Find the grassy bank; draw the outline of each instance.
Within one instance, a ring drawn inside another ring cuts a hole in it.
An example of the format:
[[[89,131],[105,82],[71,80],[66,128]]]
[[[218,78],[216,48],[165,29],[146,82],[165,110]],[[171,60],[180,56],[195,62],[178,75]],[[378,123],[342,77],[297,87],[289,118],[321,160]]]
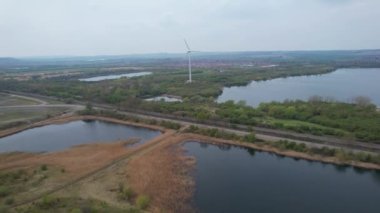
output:
[[[126,209],[117,207],[110,205],[105,202],[100,201],[92,199],[85,199],[78,197],[62,197],[46,196],[39,201],[25,207],[21,207],[14,209],[8,209],[4,206],[2,212],[13,212],[24,213],[48,213],[52,212],[65,213],[74,213],[97,212],[103,212],[126,213],[135,213],[142,212],[141,210],[132,206]]]
[[[251,126],[258,126],[276,129],[281,129],[288,130],[300,133],[307,133],[320,136],[327,135],[351,139],[355,139],[367,142],[380,143],[380,115],[375,106],[369,103],[364,104],[359,102],[351,104],[345,103],[340,103],[319,98],[312,97],[309,101],[295,101],[264,103],[256,108],[251,107],[242,102],[238,102],[228,101],[224,103],[218,104],[212,101],[190,100],[186,100],[182,103],[173,103],[157,102],[157,103],[138,101],[130,102],[120,106],[121,109],[125,109],[136,108],[144,110],[174,115],[178,117],[188,117],[202,121],[206,120],[212,122],[212,121]]]
[[[265,143],[277,148],[281,150],[290,150],[298,152],[305,153],[312,155],[317,155],[325,157],[334,157],[341,162],[348,162],[352,161],[357,162],[371,163],[380,165],[380,154],[377,155],[364,152],[356,152],[348,151],[341,149],[325,147],[319,148],[312,148],[308,147],[304,144],[298,144],[294,142],[283,140],[284,141],[272,142],[265,142]]]
[[[254,133],[253,132],[243,136],[228,132],[223,131],[218,129],[212,128],[214,129],[205,128],[201,128],[197,126],[191,125],[191,126],[184,131],[184,132],[189,133],[193,133],[207,136],[212,137],[224,139],[228,140],[232,140],[245,142],[252,143],[256,142],[257,140]]]
[[[210,137],[220,138],[220,139],[251,143],[255,144],[259,146],[269,146],[277,149],[281,151],[293,151],[307,154],[313,156],[328,157],[332,157],[336,158],[340,162],[345,163],[354,162],[371,163],[375,164],[380,165],[380,154],[377,155],[364,152],[354,152],[336,148],[332,148],[324,147],[320,148],[312,147],[308,147],[303,143],[298,143],[284,140],[275,142],[269,142],[257,141],[255,138],[254,133],[251,133],[244,136],[238,135],[234,133],[226,132],[217,129],[201,128],[196,126],[192,126],[186,129],[186,133],[193,133],[202,135]]]
[[[92,107],[87,106],[86,109],[78,112],[79,115],[86,115],[101,116],[113,118],[118,119],[118,120],[129,121],[137,123],[141,123],[151,125],[155,125],[160,126],[165,128],[177,130],[181,128],[181,125],[177,123],[168,121],[158,121],[154,119],[144,119],[134,116],[118,113],[114,111],[104,110],[96,110],[92,109]]]

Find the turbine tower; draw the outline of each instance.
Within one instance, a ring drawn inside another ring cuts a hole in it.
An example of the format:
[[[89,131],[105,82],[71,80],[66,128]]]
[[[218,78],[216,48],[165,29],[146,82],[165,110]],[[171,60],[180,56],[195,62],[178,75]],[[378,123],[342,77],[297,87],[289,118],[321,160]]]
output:
[[[192,77],[191,62],[191,53],[195,52],[199,52],[197,51],[192,51],[185,38],[184,40],[187,50],[188,62],[189,78],[187,82],[188,83],[192,83]]]

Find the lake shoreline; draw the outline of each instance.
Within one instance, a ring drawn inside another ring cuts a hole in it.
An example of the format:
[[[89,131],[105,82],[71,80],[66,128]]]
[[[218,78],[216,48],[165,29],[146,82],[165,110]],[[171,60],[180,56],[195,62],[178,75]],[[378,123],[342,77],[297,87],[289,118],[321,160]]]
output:
[[[195,176],[197,160],[195,156],[189,154],[183,145],[189,142],[193,142],[217,145],[225,145],[248,148],[263,152],[279,155],[290,158],[329,164],[337,166],[346,166],[356,168],[365,169],[369,171],[380,171],[380,165],[367,163],[349,162],[341,162],[335,158],[330,158],[291,151],[282,151],[270,146],[261,146],[254,144],[233,141],[209,137],[192,133],[181,133],[173,136],[169,138],[158,147],[150,152],[140,156],[134,159],[129,166],[129,171],[128,176],[132,189],[140,193],[145,194],[152,198],[152,209],[156,210],[173,205],[179,208],[191,207],[197,209],[194,205],[194,200],[189,200],[190,195],[194,196],[196,189]],[[172,196],[166,195],[175,193],[179,195],[179,199],[173,201]],[[157,184],[144,184],[143,180],[150,180]],[[166,193],[164,197],[156,198],[159,195],[161,195],[163,188]],[[181,182],[178,177],[187,180]],[[167,178],[171,179],[174,181],[167,181]],[[180,187],[185,187],[186,189]]]
[[[324,72],[315,74],[293,75],[283,77],[279,77],[262,80],[253,80],[246,84],[240,85],[226,86],[222,88],[222,93],[218,95],[216,99],[218,103],[223,103],[229,100],[239,101],[244,100],[249,105],[253,107],[258,107],[260,103],[268,103],[273,101],[278,102],[282,102],[286,100],[301,100],[306,101],[313,96],[321,96],[321,97],[347,103],[352,102],[353,98],[360,96],[368,96],[378,108],[380,105],[380,97],[375,93],[369,90],[378,88],[375,79],[379,77],[380,68],[338,68],[328,72]],[[356,84],[355,89],[350,86]],[[362,75],[366,72],[367,75]]]
[[[107,80],[114,80],[122,78],[131,78],[144,76],[154,74],[151,72],[135,72],[131,73],[128,73],[112,75],[104,75],[91,77],[87,78],[83,78],[79,79],[79,81],[84,82],[97,82]]]
[[[365,169],[376,170],[380,170],[380,165],[369,163],[360,162],[352,161],[343,162],[335,157],[329,157],[307,154],[309,153],[302,153],[289,150],[281,150],[277,148],[273,147],[269,145],[260,145],[253,143],[240,142],[216,138],[190,133],[182,133],[181,135],[182,141],[176,141],[176,143],[182,143],[188,140],[200,140],[199,142],[219,144],[225,144],[239,146],[272,153],[289,157],[332,164],[341,166],[345,165]],[[164,134],[169,129],[155,125],[151,125],[147,124],[121,120],[114,118],[106,117],[102,116],[84,115],[73,115],[69,116],[54,118],[39,122],[33,124],[26,127],[18,127],[0,131],[0,138],[15,134],[29,129],[40,127],[53,124],[60,124],[67,123],[72,121],[85,120],[96,120],[108,122],[130,126],[144,128],[159,131]]]
[[[129,156],[137,150],[146,150],[132,159],[134,163],[135,172],[127,175],[139,174],[139,176],[134,176],[133,189],[140,194],[147,194],[153,198],[158,197],[157,200],[152,201],[152,209],[156,210],[163,206],[169,209],[173,205],[180,209],[187,209],[192,207],[188,203],[195,190],[193,171],[195,171],[196,160],[193,156],[189,156],[183,145],[187,142],[191,141],[219,145],[228,145],[248,148],[268,153],[284,156],[290,158],[323,163],[339,166],[347,166],[374,171],[380,171],[380,165],[369,163],[364,163],[351,161],[347,162],[343,162],[334,157],[326,157],[286,150],[281,150],[268,145],[263,145],[252,143],[241,142],[216,138],[190,133],[183,133],[157,126],[126,121],[106,117],[96,116],[79,116],[75,115],[50,119],[43,122],[39,122],[28,128],[32,128],[52,124],[56,124],[79,120],[99,120],[163,131],[163,134],[152,139],[140,146],[129,149],[123,149],[125,142],[118,142],[107,144],[87,144],[74,147],[57,152],[44,154],[15,153],[14,156],[0,155],[0,157],[6,157],[2,161],[2,170],[18,168],[25,168],[32,165],[37,168],[39,165],[46,164],[53,167],[64,168],[66,172],[63,179],[57,179],[57,183],[81,179],[88,177],[108,165],[112,164],[125,156]],[[148,181],[154,179],[157,184],[151,184],[145,185],[139,177],[143,177]],[[100,161],[96,159],[99,154],[106,158]],[[173,199],[173,194],[180,196],[181,200]],[[156,166],[144,167],[140,166],[152,163]],[[165,197],[160,196],[163,188],[166,191]],[[163,177],[170,177],[174,181],[168,181]],[[84,162],[79,164],[73,162],[80,160]],[[144,159],[144,164],[138,159]],[[26,130],[21,128],[18,131]]]
[[[133,122],[120,120],[113,118],[101,116],[85,115],[69,115],[71,116],[58,117],[45,120],[31,124],[32,125],[11,128],[0,131],[0,138],[6,137],[26,130],[49,125],[56,124],[61,124],[68,123],[73,121],[86,120],[96,120],[113,123],[118,124],[135,127],[144,128],[152,130],[159,131],[162,133],[166,131],[166,129],[161,127],[147,124]]]
[[[222,144],[242,147],[249,148],[256,150],[275,154],[283,156],[292,158],[318,162],[331,164],[339,166],[350,166],[362,169],[364,169],[380,171],[380,165],[371,163],[358,162],[354,161],[341,161],[335,157],[326,157],[317,155],[313,155],[306,153],[297,152],[289,150],[281,150],[277,148],[267,145],[260,145],[252,143],[240,142],[216,138],[209,137],[191,133],[187,133],[187,139],[178,143],[186,143],[186,141],[197,141],[201,143],[206,143],[218,145]]]

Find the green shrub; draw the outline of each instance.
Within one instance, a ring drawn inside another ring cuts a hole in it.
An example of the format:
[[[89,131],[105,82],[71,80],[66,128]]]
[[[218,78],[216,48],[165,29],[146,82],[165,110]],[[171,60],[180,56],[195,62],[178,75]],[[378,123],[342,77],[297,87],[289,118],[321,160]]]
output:
[[[118,188],[119,193],[122,193],[124,190],[124,184],[123,183],[119,183]]]
[[[26,175],[26,171],[24,170],[17,170],[19,171],[10,173],[10,177],[11,176],[13,180],[19,179],[24,176]]]
[[[247,142],[254,143],[256,140],[256,135],[253,133],[249,133],[249,134],[244,136],[244,141]]]
[[[372,157],[372,161],[375,163],[380,164],[380,154],[377,155]]]
[[[337,149],[332,149],[327,147],[323,147],[321,148],[310,148],[310,153],[317,154],[324,156],[336,156]]]
[[[71,210],[70,213],[82,213],[82,210],[78,208],[75,208]]]
[[[119,199],[123,200],[127,200],[127,201],[131,200],[132,196],[133,198],[134,193],[132,189],[128,187],[126,188],[123,183],[119,183],[119,189],[118,187],[119,195]]]
[[[41,199],[43,200],[38,203],[38,204],[40,208],[47,209],[51,208],[56,204],[57,200],[58,199],[49,196],[45,196]]]
[[[8,187],[4,186],[0,186],[0,197],[5,197],[9,195],[10,193],[10,189]]]
[[[45,171],[48,170],[48,166],[45,164],[43,165],[41,165],[40,169],[41,171]]]
[[[0,206],[0,213],[6,213],[10,212],[9,208],[5,206],[1,205]]]
[[[6,199],[4,203],[7,205],[12,205],[14,203],[14,199],[11,197],[10,197]]]
[[[166,128],[177,130],[181,128],[181,125],[177,123],[168,121],[162,121],[161,120],[160,125]]]
[[[129,201],[133,197],[134,193],[132,189],[128,187],[127,189],[126,187],[122,193],[122,198]]]
[[[284,124],[279,122],[276,122],[272,125],[276,128],[284,128]]]
[[[149,206],[150,201],[149,197],[148,197],[144,195],[139,195],[136,200],[136,206],[139,208],[144,210],[145,209]]]
[[[350,158],[344,150],[340,149],[338,150],[336,150],[335,155],[335,157],[342,161],[346,161],[351,159]]]

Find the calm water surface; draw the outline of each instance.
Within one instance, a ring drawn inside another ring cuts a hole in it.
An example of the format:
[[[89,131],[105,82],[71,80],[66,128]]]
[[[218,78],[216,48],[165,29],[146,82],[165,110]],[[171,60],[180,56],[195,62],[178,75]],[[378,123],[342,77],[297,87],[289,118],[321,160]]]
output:
[[[340,101],[347,102],[351,102],[353,97],[360,96],[366,96],[371,98],[372,102],[378,106],[380,106],[380,68],[372,69],[365,69],[359,68],[357,69],[340,69],[331,73],[321,75],[280,78],[266,81],[252,82],[248,86],[243,86],[224,88],[222,95],[218,97],[218,102],[224,102],[228,100],[235,100],[233,101],[245,100],[250,106],[257,106],[261,103],[265,102],[278,101],[282,102],[287,99],[294,100],[308,100],[309,97],[316,95],[333,98]]]
[[[48,152],[62,150],[76,145],[83,144],[106,142],[113,142],[121,139],[138,138],[142,138],[138,144],[140,144],[159,135],[160,132],[147,129],[94,120],[90,121],[75,121],[62,124],[50,125],[27,130],[0,139],[0,152],[22,151],[29,152]]]
[[[197,160],[195,172],[196,188],[194,200],[197,207],[201,212],[256,212],[275,213],[279,212],[322,213],[335,212],[356,213],[361,212],[372,213],[378,213],[380,208],[380,172],[360,170],[349,167],[340,167],[332,165],[295,159],[249,149],[231,146],[220,146],[190,141],[183,144],[189,155],[195,156]]]
[[[116,75],[112,75],[100,76],[94,77],[83,79],[78,79],[81,81],[90,82],[94,82],[98,81],[107,80],[119,79],[123,77],[125,77],[130,78],[143,76],[152,74],[152,72],[140,72],[136,73],[131,73]]]

